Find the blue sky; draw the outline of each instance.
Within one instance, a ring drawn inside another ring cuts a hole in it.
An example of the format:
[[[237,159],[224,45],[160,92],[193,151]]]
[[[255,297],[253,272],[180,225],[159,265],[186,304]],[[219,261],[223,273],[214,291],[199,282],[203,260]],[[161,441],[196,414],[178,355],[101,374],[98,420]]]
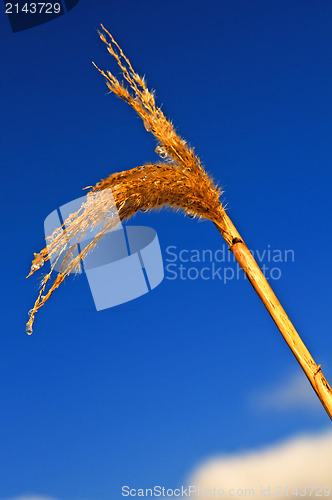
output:
[[[81,189],[114,172],[157,160],[154,140],[131,109],[108,91],[90,61],[117,72],[117,68],[96,34],[100,21],[112,32],[140,74],[145,74],[165,114],[173,120],[180,134],[194,146],[207,170],[224,189],[229,213],[250,249],[293,249],[295,262],[280,262],[281,277],[271,283],[316,361],[322,364],[326,377],[332,381],[331,301],[330,218],[331,168],[332,4],[327,1],[220,1],[108,2],[82,0],[66,15],[38,27],[13,34],[4,11],[0,13],[2,79],[1,132],[3,240],[1,247],[3,291],[0,357],[1,441],[0,498],[12,498],[30,492],[63,500],[104,500],[118,497],[123,483],[146,487],[157,484],[173,487],[183,482],[194,466],[209,456],[270,445],[305,432],[321,432],[329,426],[330,420],[318,406],[301,402],[290,409],[287,404],[278,409],[252,403],[296,377],[300,370],[284,341],[247,281],[241,279],[222,284],[219,280],[165,280],[155,290],[135,301],[96,313],[87,283],[83,277],[69,278],[37,316],[33,336],[26,336],[25,325],[39,286],[35,276],[25,281],[33,254],[44,246],[43,220],[55,208],[82,195]],[[148,225],[157,231],[164,258],[169,245],[188,250],[218,249],[225,245],[212,223],[194,221],[180,214],[164,212],[138,215],[130,223]]]

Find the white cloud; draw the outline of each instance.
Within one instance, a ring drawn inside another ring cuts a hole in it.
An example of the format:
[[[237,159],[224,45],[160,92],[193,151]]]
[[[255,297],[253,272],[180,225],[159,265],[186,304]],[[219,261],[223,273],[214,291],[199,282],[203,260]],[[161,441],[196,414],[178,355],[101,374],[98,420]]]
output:
[[[312,388],[305,375],[301,372],[289,376],[289,377],[278,385],[270,387],[263,391],[258,391],[252,394],[249,401],[250,406],[256,409],[261,410],[286,411],[300,408],[303,409],[318,410],[322,408],[318,398]]]
[[[307,498],[315,498],[315,494],[321,493],[322,498],[332,498],[332,430],[313,436],[303,436],[264,449],[213,458],[200,465],[192,474],[189,483],[204,491],[216,489],[224,491],[223,498],[251,497],[243,492],[253,488],[256,497],[264,498],[260,493],[260,487],[266,488],[270,487],[270,495],[273,499],[279,491],[282,495],[281,498],[286,498],[286,488],[288,488],[288,498],[297,498],[290,493],[298,486],[298,497]],[[321,492],[315,489],[310,496],[309,486],[323,487]],[[324,495],[324,487],[330,487],[329,495]],[[239,492],[232,495],[231,489]],[[300,487],[308,487],[302,490],[300,496]],[[205,498],[197,495],[191,498]],[[215,498],[221,498],[220,492],[219,497],[216,493]]]

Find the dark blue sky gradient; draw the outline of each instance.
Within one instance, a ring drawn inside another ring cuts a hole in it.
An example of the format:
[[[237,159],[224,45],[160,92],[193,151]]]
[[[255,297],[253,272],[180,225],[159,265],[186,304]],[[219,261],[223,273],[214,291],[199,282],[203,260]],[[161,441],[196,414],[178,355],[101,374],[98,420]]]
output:
[[[120,497],[121,484],[143,487],[159,484],[175,488],[201,460],[212,455],[267,445],[300,433],[325,429],[330,423],[323,410],[298,409],[278,413],[251,408],[251,395],[282,383],[299,370],[286,344],[248,283],[243,278],[223,284],[218,280],[166,280],[152,292],[129,303],[97,313],[85,278],[69,278],[37,316],[32,337],[25,334],[26,315],[36,297],[39,282],[35,276],[25,281],[33,254],[44,246],[43,220],[56,207],[82,195],[81,189],[115,172],[159,159],[154,152],[155,142],[132,110],[108,91],[90,61],[119,73],[96,32],[101,21],[113,34],[140,74],[145,74],[165,114],[173,120],[180,134],[192,144],[209,172],[223,188],[230,215],[251,249],[294,249],[295,262],[281,263],[282,278],[271,283],[317,362],[322,363],[327,378],[332,379],[331,302],[331,215],[332,35],[332,5],[330,1],[239,0],[111,2],[82,0],[66,15],[39,27],[13,34],[4,11],[0,12],[2,80],[1,135],[3,240],[2,247],[2,299],[0,361],[1,441],[0,499],[31,492],[66,500],[107,500]],[[156,228],[165,258],[168,244],[181,249],[219,249],[225,244],[213,225],[164,210],[160,213],[141,214],[130,222]]]

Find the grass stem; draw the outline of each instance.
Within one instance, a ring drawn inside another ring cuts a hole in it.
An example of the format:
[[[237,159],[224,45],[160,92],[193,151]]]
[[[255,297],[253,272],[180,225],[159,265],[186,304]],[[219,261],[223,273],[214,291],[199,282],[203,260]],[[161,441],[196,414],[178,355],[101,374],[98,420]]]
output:
[[[228,244],[230,249],[253,287],[265,306],[305,374],[332,421],[332,390],[321,370],[321,365],[317,365],[286,313],[273,291],[251,253],[240,236],[227,214],[225,212],[221,225],[215,224]],[[225,232],[225,226],[229,229]]]

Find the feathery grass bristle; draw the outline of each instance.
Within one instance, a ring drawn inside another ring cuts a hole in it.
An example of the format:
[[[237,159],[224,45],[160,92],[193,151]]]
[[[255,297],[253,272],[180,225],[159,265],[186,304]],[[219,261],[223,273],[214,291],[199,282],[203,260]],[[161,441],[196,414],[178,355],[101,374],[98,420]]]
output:
[[[164,161],[156,164],[148,164],[118,173],[111,174],[108,178],[101,181],[88,192],[86,201],[77,212],[70,215],[64,222],[65,232],[60,228],[56,229],[49,239],[46,247],[34,256],[29,276],[42,267],[47,260],[56,255],[56,261],[52,264],[50,272],[44,276],[39,294],[34,306],[30,311],[30,316],[26,329],[27,333],[31,334],[35,314],[45,303],[69,273],[79,269],[81,260],[94,249],[99,240],[117,224],[119,219],[110,216],[109,212],[114,204],[107,195],[107,191],[110,187],[121,220],[126,220],[138,212],[156,209],[166,206],[176,210],[182,210],[191,217],[198,217],[211,220],[220,226],[223,218],[224,210],[219,199],[221,192],[204,170],[196,153],[177,133],[171,121],[166,118],[160,108],[156,106],[154,93],[147,88],[145,80],[136,73],[120,47],[109,32],[102,26],[103,31],[99,32],[101,40],[105,43],[110,54],[115,58],[129,89],[110,72],[101,70],[93,63],[105,79],[109,90],[129,104],[142,119],[146,130],[152,133],[157,141],[156,151]],[[73,254],[79,242],[88,231],[101,225],[100,229],[90,243],[73,258]],[[55,265],[63,254],[62,268],[47,291],[47,285],[53,274]],[[68,241],[75,242],[69,248]]]

